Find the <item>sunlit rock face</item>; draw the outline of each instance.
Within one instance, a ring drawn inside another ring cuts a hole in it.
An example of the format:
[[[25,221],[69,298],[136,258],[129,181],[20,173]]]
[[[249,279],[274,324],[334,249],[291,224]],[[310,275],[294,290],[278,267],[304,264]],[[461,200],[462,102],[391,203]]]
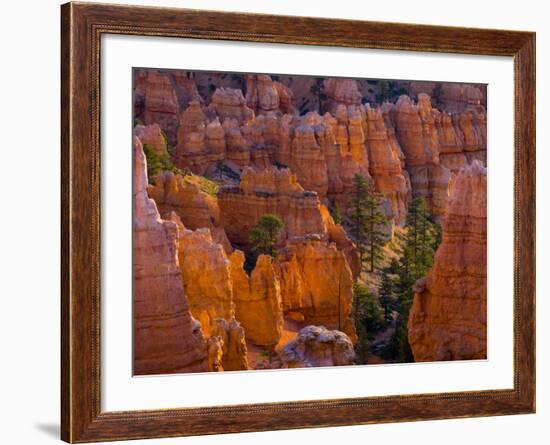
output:
[[[283,317],[281,301],[281,291],[279,281],[275,274],[272,258],[265,255],[260,255],[257,260],[256,265],[249,278],[244,269],[244,255],[241,251],[235,250],[230,257],[236,318],[244,328],[246,337],[254,344],[273,348],[280,340],[283,327]]]
[[[287,169],[279,169],[275,167],[257,172],[247,166],[242,172],[240,185],[232,187],[222,187],[218,195],[222,225],[226,230],[227,235],[231,242],[237,245],[246,247],[249,245],[248,234],[260,217],[266,214],[273,214],[279,216],[285,224],[281,237],[283,242],[285,238],[301,237],[311,233],[317,233],[325,240],[328,235],[322,218],[319,199],[316,193],[305,191],[297,181],[296,176]]]
[[[433,216],[439,218],[443,215],[448,194],[447,186],[451,172],[440,163],[440,153],[439,136],[429,96],[421,93],[418,97],[418,104],[414,103],[409,97],[404,95],[400,97],[394,106],[386,105],[386,112],[394,127],[396,135],[405,157],[405,165],[410,177],[412,192],[413,196],[420,196],[424,197]]]
[[[207,337],[211,335],[216,318],[220,317],[226,319],[231,318],[234,312],[233,305],[232,285],[228,259],[221,245],[213,242],[209,229],[198,229],[194,231],[184,228],[182,223],[179,228],[178,239],[178,246],[179,262],[185,289],[192,315],[201,322],[203,332]],[[174,213],[172,216],[175,220],[179,219]]]
[[[353,344],[349,338],[342,332],[335,330],[329,330],[322,326],[307,326],[300,331],[297,337],[285,345],[281,358],[284,368],[324,367],[327,366],[342,366],[354,364],[355,354]]]
[[[175,175],[171,172],[166,171],[155,177],[155,184],[148,187],[149,194],[155,201],[162,215],[168,218],[171,211],[175,211],[181,219],[185,227],[193,230],[201,228],[209,228],[214,241],[222,245],[228,253],[233,251],[220,220],[220,211],[217,198],[202,191],[197,183],[189,182],[180,175]]]
[[[369,160],[369,170],[374,182],[375,189],[381,193],[389,202],[391,210],[391,216],[397,225],[402,225],[405,221],[408,206],[411,196],[411,188],[407,172],[402,167],[403,153],[392,132],[388,131],[383,116],[382,108],[373,109],[367,105],[366,110],[366,141]]]
[[[433,266],[426,278],[418,281],[415,285],[415,296],[408,323],[408,337],[415,361],[486,359],[487,323],[487,172],[480,161],[475,161],[471,164],[462,168],[454,180],[443,223],[443,240],[437,251]]]
[[[209,229],[204,228],[193,231],[185,228],[180,218],[175,212],[171,212],[170,217],[177,227],[178,255],[179,265],[191,313],[201,324],[203,334],[208,340],[208,356],[209,370],[216,371],[222,371],[247,369],[247,353],[244,330],[235,318],[235,305],[233,299],[233,284],[230,267],[230,262],[222,246],[213,241]]]
[[[133,264],[134,286],[134,374],[157,374],[206,371],[208,367],[206,344],[201,332],[200,325],[191,315],[180,272],[177,251],[177,228],[174,222],[161,219],[154,201],[148,197],[146,162],[141,143],[138,138],[134,138],[134,170],[133,193],[134,210],[133,219]]]
[[[324,223],[327,228],[330,242],[335,244],[338,250],[342,251],[350,268],[354,280],[359,276],[361,269],[361,265],[359,253],[354,242],[350,239],[342,225],[335,223],[326,206],[322,205],[320,208]]]
[[[275,263],[275,270],[280,282],[282,305],[284,312],[302,313],[305,323],[325,326],[330,329],[335,329],[345,332],[355,343],[356,339],[355,329],[351,316],[353,293],[353,276],[344,253],[338,249],[334,243],[328,243],[313,235],[301,240],[288,241],[285,248],[281,249]]]
[[[221,346],[221,366],[224,371],[235,371],[248,369],[247,349],[244,330],[240,323],[232,316],[229,320],[222,318],[216,318],[214,327],[210,339],[217,338],[216,343]],[[216,359],[220,364],[220,358]],[[219,357],[219,352],[216,356]]]
[[[460,129],[455,127],[452,116],[444,112],[433,110],[434,117],[439,139],[439,158],[441,164],[453,172],[457,172],[468,163],[468,159],[464,152],[464,140],[463,135]]]
[[[166,135],[170,145],[175,145],[177,140],[177,135],[179,108],[178,101],[173,87],[168,75],[154,70],[149,70],[143,82],[143,112],[144,124],[149,125],[156,123],[162,128]]]

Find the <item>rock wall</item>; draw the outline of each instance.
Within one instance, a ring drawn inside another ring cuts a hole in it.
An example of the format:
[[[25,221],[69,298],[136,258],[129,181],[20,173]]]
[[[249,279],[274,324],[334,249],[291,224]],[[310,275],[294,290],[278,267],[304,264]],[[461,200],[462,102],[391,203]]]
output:
[[[313,235],[306,239],[287,242],[285,248],[280,251],[275,263],[275,270],[280,282],[282,305],[284,313],[299,313],[303,315],[305,323],[325,326],[329,329],[335,329],[345,332],[355,343],[356,339],[355,329],[351,316],[353,293],[353,275],[343,252],[337,249],[336,244],[326,242]]]
[[[209,229],[203,228],[194,231],[185,228],[177,214],[172,211],[171,218],[178,226],[178,254],[180,268],[191,313],[201,324],[203,333],[210,337],[216,318],[230,319],[234,314],[231,276],[229,268],[229,261],[221,245],[213,242]]]
[[[134,129],[134,135],[138,137],[143,145],[144,146],[146,145],[152,149],[159,156],[168,156],[167,141],[160,127],[157,123],[155,123],[146,126],[142,125],[137,125]]]
[[[246,334],[246,338],[257,345],[274,348],[280,340],[283,327],[283,318],[281,302],[281,289],[275,273],[271,257],[264,255],[260,255],[257,260],[256,265],[249,279],[243,268],[244,262],[244,255],[241,251],[235,250],[230,257],[236,318],[243,326]]]
[[[165,74],[155,70],[148,70],[144,80],[143,107],[143,112],[144,124],[149,125],[156,123],[162,128],[166,135],[170,145],[175,146],[177,139],[177,135],[179,108],[177,97],[169,77]]]
[[[220,87],[222,88],[217,88],[213,95],[208,109],[211,113],[215,113],[219,117],[222,122],[228,118],[235,119],[240,124],[241,124],[254,120],[254,111],[247,107],[246,101],[241,90],[240,89],[226,88]]]
[[[158,374],[206,371],[208,367],[206,345],[199,324],[191,315],[180,272],[177,253],[177,228],[175,223],[161,219],[154,201],[147,196],[147,179],[146,162],[141,143],[138,138],[134,138],[133,231],[134,319],[134,374]]]
[[[334,113],[339,105],[349,106],[350,105],[361,105],[362,94],[359,90],[359,85],[355,79],[343,78],[328,78],[323,81],[322,90],[327,98],[325,102],[326,111]]]
[[[439,157],[439,137],[429,97],[424,94],[419,94],[418,104],[414,104],[408,96],[401,96],[395,105],[389,112],[393,119],[396,135],[405,156],[405,164],[410,177],[413,195],[424,197],[434,217],[439,218],[443,215],[448,194],[447,187],[450,176],[450,170],[441,165]]]
[[[272,80],[270,76],[259,74],[257,75],[246,75],[246,102],[248,107],[254,111],[258,115],[270,112],[276,112],[284,114],[296,114],[296,110],[294,106],[294,96],[291,89],[278,82]]]
[[[366,141],[369,160],[369,170],[374,182],[375,189],[383,195],[389,202],[392,213],[390,217],[394,219],[396,224],[401,225],[405,222],[408,206],[411,196],[411,186],[408,174],[402,166],[403,153],[393,133],[387,129],[381,108],[374,109],[367,105],[366,110]]]
[[[247,369],[247,353],[244,330],[235,318],[235,306],[233,298],[233,284],[230,267],[230,263],[222,246],[213,241],[209,229],[204,228],[193,231],[185,228],[180,218],[175,212],[171,212],[170,217],[177,227],[178,253],[179,265],[191,313],[201,323],[201,331],[208,340],[208,354],[209,370],[227,371]]]
[[[202,175],[206,172],[207,168],[218,161],[225,159],[226,155],[226,147],[225,132],[218,119],[215,119],[209,122],[201,107],[199,101],[193,100],[185,110],[180,114],[177,140],[178,140],[174,158],[175,165],[183,169],[188,169],[197,174]]]
[[[193,230],[201,228],[208,228],[211,233],[213,240],[222,245],[229,254],[232,249],[221,222],[220,211],[217,198],[201,190],[199,184],[195,182],[191,182],[193,178],[189,178],[166,171],[155,178],[155,184],[148,187],[148,193],[155,201],[162,215],[169,219],[170,212],[174,211],[181,219],[185,227]]]
[[[415,295],[408,322],[408,337],[415,361],[486,359],[487,343],[487,202],[487,171],[478,160],[463,168],[454,180],[443,223],[443,240],[436,253],[434,264],[426,278],[415,283]]]
[[[222,187],[218,195],[222,226],[226,228],[227,235],[232,243],[246,248],[249,244],[248,235],[251,229],[262,215],[271,214],[279,216],[285,223],[283,238],[302,237],[310,233],[317,233],[323,238],[327,238],[327,231],[322,218],[319,199],[316,193],[304,191],[297,181],[296,176],[287,169],[272,168],[259,172],[247,167],[242,172],[240,185],[232,187]]]

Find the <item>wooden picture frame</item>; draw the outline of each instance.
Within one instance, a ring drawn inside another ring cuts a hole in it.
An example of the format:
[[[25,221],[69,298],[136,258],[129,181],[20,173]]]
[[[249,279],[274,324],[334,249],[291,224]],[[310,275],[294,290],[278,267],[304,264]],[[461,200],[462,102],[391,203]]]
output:
[[[61,147],[61,199],[62,205],[61,292],[61,438],[70,443],[316,427],[528,413],[535,412],[535,33],[525,32],[281,16],[84,3],[68,3],[61,6],[61,86]],[[100,38],[105,33],[313,45],[506,56],[513,56],[515,75],[514,310],[514,389],[358,398],[144,411],[102,412],[100,401],[100,198]]]

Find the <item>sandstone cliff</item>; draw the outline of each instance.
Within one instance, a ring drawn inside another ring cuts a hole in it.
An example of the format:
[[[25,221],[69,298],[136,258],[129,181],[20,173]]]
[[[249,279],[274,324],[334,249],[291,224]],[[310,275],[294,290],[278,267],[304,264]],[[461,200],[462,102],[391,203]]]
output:
[[[343,78],[328,78],[323,81],[322,89],[327,98],[326,103],[326,110],[333,113],[335,112],[338,105],[360,105],[362,97],[357,81],[355,79]]]
[[[416,361],[479,359],[486,358],[487,322],[487,243],[487,171],[478,160],[462,169],[454,180],[443,223],[443,240],[436,253],[434,264],[426,278],[415,284],[415,296],[408,323],[409,342]]]
[[[247,107],[246,101],[241,90],[240,89],[226,88],[217,88],[212,97],[211,102],[208,108],[218,116],[222,122],[228,118],[236,119],[240,125],[254,119],[254,111]]]
[[[144,80],[143,111],[144,123],[148,125],[156,123],[163,129],[168,139],[169,145],[175,145],[177,138],[176,134],[178,125],[179,104],[174,89],[169,78],[166,74],[153,70],[149,70]]]
[[[210,336],[215,323],[215,319],[219,317],[228,319],[234,314],[232,286],[228,259],[221,245],[213,242],[209,229],[202,228],[194,231],[186,229],[174,212],[171,219],[179,222],[178,239],[178,247],[179,263],[186,293],[192,315],[200,321],[204,335]]]
[[[147,196],[147,183],[146,162],[141,143],[138,138],[134,138],[134,168],[133,201],[134,205],[133,230],[134,318],[134,374],[156,374],[206,371],[208,366],[206,358],[206,344],[200,329],[200,324],[190,314],[188,300],[185,294],[177,256],[177,228],[175,222],[161,220],[154,201]]]
[[[282,306],[285,313],[300,313],[307,324],[321,325],[331,329],[335,329],[345,332],[355,343],[356,339],[355,329],[351,316],[353,293],[353,276],[345,256],[343,252],[337,249],[336,245],[322,240],[313,235],[305,239],[287,242],[285,248],[280,251],[275,264],[275,270],[280,282]]]
[[[389,201],[393,220],[399,225],[404,223],[406,216],[411,193],[411,187],[408,174],[402,167],[403,153],[394,135],[386,126],[381,108],[374,109],[367,105],[366,110],[366,140],[369,158],[369,166],[370,174],[374,181],[375,189],[383,195]]]
[[[272,168],[258,172],[248,167],[242,171],[240,185],[232,187],[222,187],[218,195],[222,226],[226,228],[226,233],[231,242],[244,247],[248,246],[248,235],[251,229],[262,215],[269,214],[278,215],[285,223],[283,238],[301,237],[311,233],[317,233],[323,238],[327,238],[327,231],[322,218],[319,199],[316,193],[304,191],[297,181],[296,176],[287,169]]]
[[[155,201],[162,215],[168,218],[171,211],[175,211],[181,219],[186,228],[193,229],[206,228],[210,229],[213,240],[222,245],[228,254],[232,249],[220,220],[220,211],[216,197],[202,191],[199,184],[193,181],[196,177],[183,177],[167,171],[155,177],[155,185],[150,185],[148,189],[149,194]]]
[[[143,145],[143,146],[147,145],[160,157],[164,156],[168,156],[167,145],[167,140],[163,134],[162,130],[157,123],[155,123],[146,126],[142,125],[137,125],[134,129],[134,135],[138,137]]]
[[[414,104],[408,96],[401,96],[395,105],[386,108],[391,108],[390,115],[393,120],[396,135],[405,156],[405,164],[410,177],[413,195],[424,197],[433,216],[438,218],[443,215],[448,194],[447,188],[450,177],[450,170],[441,165],[439,155],[439,137],[429,97],[423,93],[418,95],[418,104]]]
[[[246,338],[257,345],[274,348],[281,337],[283,322],[280,285],[274,270],[271,257],[264,255],[260,255],[257,260],[256,265],[249,279],[243,268],[244,262],[244,255],[241,251],[235,250],[230,257],[236,318],[244,327]]]
[[[230,263],[222,246],[213,241],[209,229],[204,228],[193,231],[185,228],[179,217],[175,212],[171,212],[170,218],[177,226],[178,253],[179,265],[191,313],[201,324],[203,333],[208,339],[208,358],[210,370],[226,371],[247,369],[247,353],[244,330],[235,319],[235,305],[233,299],[233,284],[231,276]]]
[[[181,168],[186,168],[199,175],[203,175],[209,166],[225,158],[226,154],[226,149],[225,132],[218,119],[213,120],[209,122],[204,113],[199,102],[194,100],[190,102],[189,106],[180,114],[179,121],[179,125],[177,136],[177,145],[174,157],[175,165]]]
[[[296,114],[296,110],[294,104],[294,96],[291,90],[279,82],[272,80],[270,76],[258,74],[259,75],[246,75],[246,98],[247,106],[258,114],[262,114],[273,111],[281,113]]]

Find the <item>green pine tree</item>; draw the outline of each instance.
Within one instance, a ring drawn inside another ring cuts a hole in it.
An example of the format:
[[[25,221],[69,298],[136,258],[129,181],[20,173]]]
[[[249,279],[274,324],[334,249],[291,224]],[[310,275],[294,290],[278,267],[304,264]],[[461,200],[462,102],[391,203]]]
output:
[[[360,258],[361,265],[364,260],[366,237],[365,225],[367,217],[367,204],[368,184],[365,178],[361,174],[356,174],[353,179],[355,187],[355,189],[350,201],[348,210],[352,228],[352,234],[355,239]]]
[[[411,202],[406,220],[405,232],[400,241],[403,246],[397,269],[398,278],[395,284],[394,291],[397,297],[397,310],[399,314],[397,321],[396,332],[392,341],[392,350],[401,362],[409,362],[414,360],[408,343],[407,328],[408,318],[414,295],[412,288],[416,280],[425,276],[429,271],[433,263],[435,252],[441,240],[441,230],[438,224],[434,223],[431,219],[424,198],[418,197]]]
[[[369,263],[369,270],[373,273],[378,263],[383,257],[383,250],[386,240],[386,236],[382,229],[387,223],[387,219],[381,208],[382,195],[376,192],[373,188],[362,175],[356,174],[353,179],[355,186],[355,190],[351,198],[349,208],[349,215],[351,222],[353,235],[360,255],[361,265],[366,259]]]
[[[365,205],[365,231],[368,239],[367,254],[367,259],[370,265],[370,272],[374,272],[375,268],[379,261],[384,258],[383,250],[386,242],[386,235],[382,229],[387,223],[387,218],[381,210],[382,195],[376,192],[370,184],[367,188],[367,193]]]
[[[381,284],[379,290],[379,300],[381,305],[384,310],[384,318],[387,322],[391,321],[391,315],[393,303],[393,283],[388,273],[383,273]]]
[[[283,221],[276,215],[267,214],[260,217],[256,225],[249,231],[249,240],[253,246],[252,249],[257,255],[264,254],[274,257],[277,253],[276,248],[277,237],[280,231],[283,229],[284,225]]]
[[[355,327],[358,338],[355,349],[357,360],[360,364],[366,363],[368,354],[368,347],[369,339],[371,339],[385,327],[383,310],[376,296],[369,292],[366,286],[356,282],[353,287],[354,294],[352,310]]]
[[[335,224],[341,224],[342,222],[341,212],[338,203],[336,203],[334,207],[333,207],[331,211],[331,215],[333,219]]]

